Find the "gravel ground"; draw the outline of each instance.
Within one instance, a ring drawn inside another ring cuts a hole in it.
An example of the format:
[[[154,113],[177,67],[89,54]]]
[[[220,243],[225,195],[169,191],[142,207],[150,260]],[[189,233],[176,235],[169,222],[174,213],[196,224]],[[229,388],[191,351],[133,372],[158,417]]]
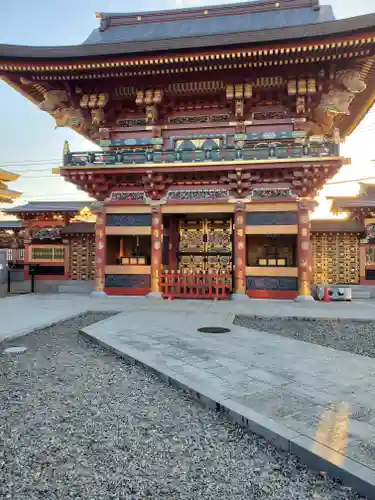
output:
[[[235,317],[234,324],[264,332],[278,335],[317,344],[319,345],[370,357],[375,357],[375,322],[370,321],[332,320],[311,319],[297,318],[282,318],[250,316],[240,315]]]
[[[310,472],[294,457],[279,452],[262,439],[245,432],[239,427],[222,419],[220,414],[205,409],[182,392],[164,384],[140,367],[132,366],[78,334],[78,329],[108,316],[103,313],[90,313],[49,327],[7,344],[27,346],[27,352],[19,355],[0,354],[0,498],[16,500],[53,499],[98,500],[174,499],[273,500],[328,500],[361,498],[323,475]]]

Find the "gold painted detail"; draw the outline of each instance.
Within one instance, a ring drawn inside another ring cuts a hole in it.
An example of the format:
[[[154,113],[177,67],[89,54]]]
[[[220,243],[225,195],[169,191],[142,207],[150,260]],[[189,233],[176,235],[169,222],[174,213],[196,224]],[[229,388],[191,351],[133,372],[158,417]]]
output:
[[[188,116],[184,116],[168,117],[168,123],[173,124],[189,124],[200,123],[221,122],[225,122],[230,120],[230,114],[219,114],[215,115],[204,115]]]
[[[358,284],[360,276],[359,255],[360,235],[356,233],[338,233],[320,232],[318,233],[313,233],[311,238],[312,246],[313,283],[317,284]]]
[[[232,268],[232,225],[231,220],[194,220],[190,221],[180,221],[180,228],[179,257],[179,268],[182,272],[209,273],[214,273],[231,272]]]
[[[183,82],[171,83],[167,88],[166,92],[171,95],[181,95],[203,93],[215,93],[219,91],[224,89],[225,86],[223,81],[217,80],[218,81],[212,80],[214,81],[197,81]]]
[[[86,281],[95,279],[95,237],[91,234],[82,234],[77,235],[71,235],[70,240],[70,251],[69,253],[71,280],[81,280]]]

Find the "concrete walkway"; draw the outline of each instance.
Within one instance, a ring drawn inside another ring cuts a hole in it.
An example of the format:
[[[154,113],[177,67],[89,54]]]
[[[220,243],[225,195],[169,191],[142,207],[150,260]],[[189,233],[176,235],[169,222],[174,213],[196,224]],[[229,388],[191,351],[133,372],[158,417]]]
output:
[[[162,301],[143,298],[117,297],[92,298],[86,295],[56,294],[48,295],[37,294],[16,296],[0,299],[0,341],[5,339],[22,335],[35,329],[43,327],[89,310],[138,311],[173,312],[180,311],[203,312],[215,314],[242,314],[274,316],[292,316],[342,318],[375,319],[375,301],[361,301],[350,303],[296,303],[288,301],[248,300],[243,302],[227,301],[220,302],[204,301]]]
[[[331,404],[347,403],[349,416],[347,442],[343,453],[357,461],[375,470],[375,359],[369,358],[232,325],[233,315],[225,313],[200,312],[195,314],[181,311],[177,312],[134,311],[120,314],[91,326],[83,330],[90,336],[120,352],[162,372],[175,374],[179,380],[188,386],[192,384],[204,388],[204,394],[215,394],[216,399],[224,404],[226,400],[231,400],[249,408],[305,436],[315,439],[319,424]],[[230,326],[231,333],[221,335],[198,333],[197,327],[214,326]],[[343,444],[341,439],[340,450]]]

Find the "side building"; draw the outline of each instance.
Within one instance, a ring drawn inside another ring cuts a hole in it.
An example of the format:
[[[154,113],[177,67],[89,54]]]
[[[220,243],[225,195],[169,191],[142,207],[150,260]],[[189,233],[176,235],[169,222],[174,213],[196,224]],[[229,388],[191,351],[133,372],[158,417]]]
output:
[[[17,291],[30,291],[31,274],[35,271],[36,291],[43,292],[52,292],[65,291],[78,292],[82,291],[89,292],[94,288],[95,270],[95,217],[92,213],[88,202],[32,202],[27,204],[7,209],[5,213],[18,217],[16,221],[0,221],[0,235],[3,231],[3,237],[0,241],[2,248],[7,248],[9,265],[19,273],[12,272],[12,276],[17,282]]]
[[[370,285],[375,286],[375,185],[369,184],[361,183],[359,192],[357,196],[347,197],[332,197],[332,211],[337,214],[346,213],[349,220],[354,221],[351,223],[360,225],[364,228],[358,249],[359,253],[359,281],[361,285]]]
[[[61,175],[100,202],[96,209],[96,291],[101,294],[162,296],[168,290],[181,297],[209,297],[220,288],[225,296],[311,299],[312,255],[310,215],[319,189],[348,161],[340,155],[340,142],[354,130],[374,101],[375,14],[336,21],[330,6],[321,6],[318,0],[292,0],[280,2],[264,1],[167,11],[124,14],[97,14],[101,24],[82,45],[66,47],[34,47],[0,46],[0,71],[4,80],[54,118],[57,126],[68,126],[100,145],[103,151],[72,152],[65,143]]]

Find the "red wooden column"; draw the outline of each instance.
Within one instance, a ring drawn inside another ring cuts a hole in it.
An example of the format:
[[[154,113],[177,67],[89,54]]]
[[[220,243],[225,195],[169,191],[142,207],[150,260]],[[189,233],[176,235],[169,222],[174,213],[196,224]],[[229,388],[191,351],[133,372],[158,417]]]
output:
[[[29,272],[28,273],[31,255],[30,254],[31,248],[30,243],[31,245],[31,233],[28,220],[23,222],[24,230],[24,278],[26,279],[30,279]]]
[[[178,266],[177,259],[177,254],[179,235],[178,221],[176,217],[172,216],[170,220],[169,235],[169,260],[168,269],[176,271]]]
[[[95,250],[96,254],[95,265],[95,289],[92,293],[93,296],[107,296],[104,290],[105,278],[106,248],[105,223],[106,225],[105,208],[103,207],[98,207],[95,211],[96,215],[95,232],[95,243],[96,245]]]
[[[313,200],[303,199],[298,202],[298,225],[297,248],[298,272],[298,290],[299,294],[296,299],[297,301],[314,300],[311,294],[312,259],[310,236],[311,231],[310,214],[316,204]]]
[[[238,201],[234,215],[234,289],[234,293],[231,295],[233,300],[247,299],[246,290],[246,278],[245,274],[246,268],[246,214],[244,204]]]
[[[152,217],[151,240],[151,291],[148,295],[148,297],[155,298],[162,298],[160,283],[162,260],[162,241],[163,233],[161,208],[159,204],[152,207]]]
[[[359,270],[360,280],[359,282],[361,285],[366,284],[366,266],[367,254],[367,250],[369,246],[367,243],[360,243],[359,250]]]
[[[64,245],[64,275],[66,279],[71,279],[70,258],[70,238],[66,237],[62,241]]]

